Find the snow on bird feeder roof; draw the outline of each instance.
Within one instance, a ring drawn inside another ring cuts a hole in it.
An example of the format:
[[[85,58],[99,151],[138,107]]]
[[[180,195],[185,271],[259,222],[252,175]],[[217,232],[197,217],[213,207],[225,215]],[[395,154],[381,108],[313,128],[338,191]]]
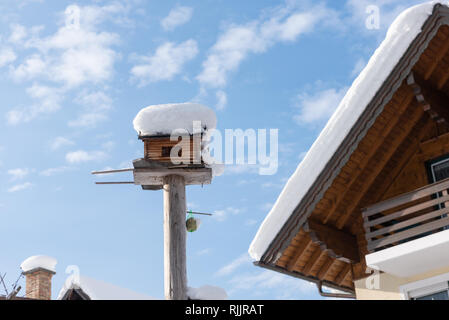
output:
[[[173,131],[181,129],[187,130],[191,134],[193,134],[193,121],[201,121],[202,132],[215,128],[217,122],[215,112],[207,106],[195,103],[179,103],[177,104],[171,104],[151,105],[139,111],[133,122],[134,128],[140,136],[154,136],[171,135]]]
[[[36,269],[44,269],[55,273],[56,272],[56,268],[57,261],[55,258],[43,255],[35,255],[37,256],[32,256],[23,261],[21,265],[20,266],[21,268],[24,273],[29,272]]]

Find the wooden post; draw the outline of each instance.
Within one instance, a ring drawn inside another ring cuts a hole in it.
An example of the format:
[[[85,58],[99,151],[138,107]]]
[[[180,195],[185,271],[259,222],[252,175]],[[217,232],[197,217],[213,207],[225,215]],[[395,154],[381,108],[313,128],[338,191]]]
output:
[[[164,276],[165,296],[166,300],[187,300],[186,253],[186,228],[185,223],[186,207],[185,184],[185,180],[182,176],[174,175],[164,177],[164,271]]]

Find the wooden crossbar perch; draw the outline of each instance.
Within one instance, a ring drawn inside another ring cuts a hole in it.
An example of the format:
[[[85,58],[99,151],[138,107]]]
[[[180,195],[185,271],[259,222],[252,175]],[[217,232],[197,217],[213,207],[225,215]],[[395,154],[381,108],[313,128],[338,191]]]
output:
[[[90,173],[94,175],[108,174],[124,172],[134,171],[134,168],[126,168],[124,169],[107,170],[105,171],[94,171]]]
[[[208,213],[204,213],[191,211],[187,211],[187,213],[189,213],[197,215],[203,215],[212,216],[212,214]]]
[[[134,184],[134,182],[132,181],[123,181],[121,182],[95,182],[95,184],[100,185],[105,185],[122,184]]]

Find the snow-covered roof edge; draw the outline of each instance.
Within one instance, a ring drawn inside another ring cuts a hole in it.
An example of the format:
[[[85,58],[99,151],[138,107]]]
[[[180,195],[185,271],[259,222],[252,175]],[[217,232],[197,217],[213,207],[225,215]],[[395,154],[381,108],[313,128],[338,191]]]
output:
[[[109,283],[105,282],[81,275],[75,273],[69,276],[66,280],[58,295],[57,300],[63,299],[67,292],[72,289],[80,289],[92,300],[156,300],[153,297],[124,288],[119,287]]]
[[[272,209],[263,222],[249,248],[249,254],[254,260],[259,261],[297,206],[315,182],[318,177],[371,101],[382,86],[413,41],[420,33],[424,24],[432,14],[435,5],[440,4],[448,6],[449,1],[431,1],[410,8],[401,13],[391,25],[384,40],[375,52],[365,68],[355,80],[336,110],[303,160],[288,181]]]

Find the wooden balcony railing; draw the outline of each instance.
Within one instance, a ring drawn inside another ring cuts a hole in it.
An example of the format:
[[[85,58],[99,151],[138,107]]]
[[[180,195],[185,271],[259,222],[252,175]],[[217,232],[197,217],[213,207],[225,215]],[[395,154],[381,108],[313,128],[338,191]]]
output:
[[[449,186],[449,179],[441,181],[385,201],[373,205],[363,210],[364,225],[368,251],[371,252],[377,251],[400,244],[444,230],[449,226],[449,196],[448,192]]]

